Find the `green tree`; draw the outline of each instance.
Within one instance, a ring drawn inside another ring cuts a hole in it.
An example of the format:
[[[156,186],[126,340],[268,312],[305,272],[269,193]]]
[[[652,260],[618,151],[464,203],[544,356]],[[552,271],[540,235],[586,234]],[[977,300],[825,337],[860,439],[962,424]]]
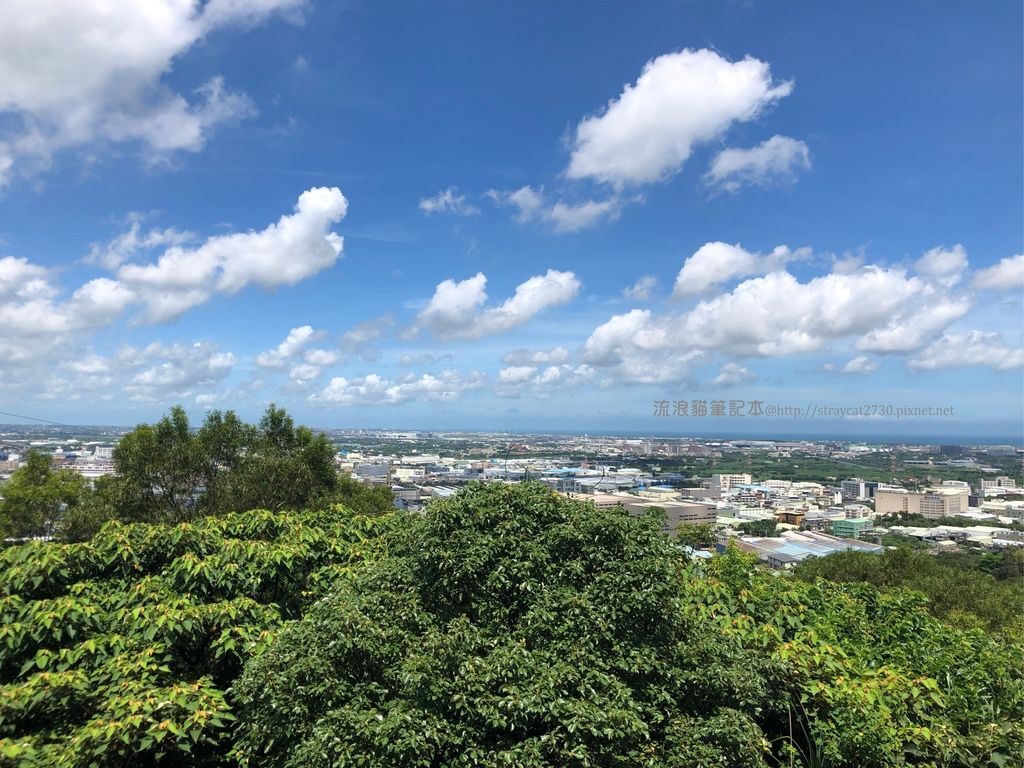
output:
[[[88,491],[88,482],[77,473],[68,469],[54,470],[47,455],[37,452],[31,452],[27,455],[25,464],[13,473],[11,477],[0,489],[0,527],[4,536],[17,538],[51,536],[56,533],[61,519],[67,512],[81,504]]]
[[[763,661],[716,632],[712,624],[687,621],[683,611],[684,562],[653,516],[636,518],[620,508],[598,510],[588,503],[566,499],[537,484],[469,486],[452,498],[433,502],[423,515],[404,516],[404,529],[389,541],[389,556],[360,570],[332,596],[314,606],[304,619],[283,629],[269,650],[252,660],[234,688],[240,707],[238,755],[244,766],[522,766],[763,766],[768,746],[754,718],[767,705]]]
[[[757,537],[774,537],[778,535],[778,529],[777,522],[773,519],[764,519],[741,523],[739,526],[740,531],[745,535]]]
[[[338,485],[333,446],[324,434],[315,434],[306,427],[296,427],[285,411],[271,404],[252,434],[251,439],[236,468],[228,473],[232,502],[240,508],[299,509],[310,507],[321,507],[333,500]]]
[[[715,546],[717,540],[713,524],[680,524],[677,529],[676,533],[676,537],[679,542],[693,549],[709,549]]]
[[[155,425],[140,425],[121,440],[114,453],[117,480],[116,505],[120,519],[155,522],[187,521],[206,514],[223,514],[235,509],[285,509],[326,508],[336,500],[337,478],[334,463],[334,449],[327,438],[304,427],[296,427],[285,411],[271,404],[257,426],[245,424],[232,412],[211,411],[200,429],[193,431],[184,410],[178,405]]]
[[[122,438],[115,449],[113,456],[119,486],[118,513],[123,519],[153,522],[178,522],[195,518],[199,510],[199,498],[212,471],[211,460],[202,443],[194,435],[185,411],[179,406],[174,406],[170,413],[154,425],[142,424]]]

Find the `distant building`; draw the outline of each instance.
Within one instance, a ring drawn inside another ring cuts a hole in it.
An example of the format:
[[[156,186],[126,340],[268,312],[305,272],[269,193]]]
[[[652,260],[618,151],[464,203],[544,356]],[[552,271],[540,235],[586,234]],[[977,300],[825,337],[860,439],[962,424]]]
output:
[[[1004,491],[1007,489],[1016,489],[1017,487],[1015,479],[1005,476],[999,476],[993,479],[981,479],[981,486],[982,493],[984,496],[986,491]]]
[[[840,490],[843,501],[851,501],[872,498],[880,483],[868,481],[858,478],[852,478],[852,479],[840,481]]]
[[[711,491],[720,495],[730,490],[737,485],[752,485],[752,476],[748,473],[726,474],[717,473],[712,475],[711,482]]]
[[[968,511],[969,501],[969,491],[958,487],[938,487],[915,493],[904,489],[878,488],[875,493],[875,515],[898,514],[917,514],[933,519],[951,516]]]
[[[847,539],[809,531],[784,531],[780,537],[741,537],[733,540],[740,549],[757,555],[760,559],[771,567],[782,569],[790,568],[808,557],[818,557],[850,550],[878,553],[884,550],[882,546],[853,539]]]
[[[650,507],[658,507],[665,511],[666,518],[663,530],[668,533],[673,533],[682,524],[714,524],[716,520],[716,507],[712,504],[677,501],[663,501],[644,498],[629,494],[598,493],[591,495],[580,495],[575,498],[593,502],[598,509],[613,507],[620,504],[630,513],[638,516],[644,514]]]
[[[873,522],[871,518],[863,517],[864,518],[842,519],[834,519],[831,523],[831,531],[832,535],[844,538],[860,539],[863,532],[870,531],[873,527]]]
[[[965,454],[965,450],[963,446],[955,445],[939,445],[939,454],[943,456],[952,457],[960,457]]]

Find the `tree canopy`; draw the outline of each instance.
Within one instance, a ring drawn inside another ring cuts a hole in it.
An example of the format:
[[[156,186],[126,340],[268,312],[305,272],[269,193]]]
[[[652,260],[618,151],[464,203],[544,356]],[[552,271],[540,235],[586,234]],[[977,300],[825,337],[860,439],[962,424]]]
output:
[[[250,661],[235,688],[240,719],[236,755],[242,765],[281,768],[332,766],[772,766],[1009,765],[1024,746],[1024,688],[1019,641],[971,627],[953,627],[931,616],[921,596],[898,589],[885,593],[865,584],[809,583],[763,572],[750,557],[734,550],[705,562],[687,562],[676,545],[659,533],[660,521],[562,498],[541,485],[502,486],[475,486],[431,505],[423,516],[407,516],[390,540],[388,555],[361,568],[297,622],[284,628],[265,652]]]
[[[39,768],[130,765],[219,766],[227,764],[234,719],[228,690],[247,659],[262,649],[281,622],[295,617],[359,563],[378,552],[378,534],[390,524],[390,517],[356,515],[341,507],[317,513],[252,511],[178,524],[109,523],[87,544],[65,544],[37,541],[0,552],[0,764]]]
[[[330,499],[337,486],[333,447],[324,435],[317,435],[305,427],[296,427],[285,411],[271,404],[257,426],[245,424],[232,412],[211,411],[200,429],[193,431],[182,408],[176,407],[155,425],[142,424],[122,438],[114,452],[114,462],[120,486],[120,512],[127,519],[176,522],[207,514],[220,514],[232,509],[304,509]]]
[[[68,469],[53,469],[48,455],[38,452],[29,452],[23,466],[16,470],[2,488],[3,497],[0,501],[0,535],[5,537],[24,538],[51,536],[59,531],[63,517],[77,506],[85,502],[88,491],[88,482],[80,475]]]

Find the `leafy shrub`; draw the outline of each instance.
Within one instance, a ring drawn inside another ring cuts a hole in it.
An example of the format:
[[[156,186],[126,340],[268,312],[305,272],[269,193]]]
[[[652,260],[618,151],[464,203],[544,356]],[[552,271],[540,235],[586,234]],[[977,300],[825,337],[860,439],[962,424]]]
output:
[[[247,512],[174,525],[108,523],[90,542],[78,544],[30,543],[0,552],[0,761],[21,766],[220,765],[225,763],[235,719],[227,692],[246,660],[266,646],[278,626],[304,609],[379,547],[378,534],[390,525],[389,518],[360,516],[339,508],[321,513]]]

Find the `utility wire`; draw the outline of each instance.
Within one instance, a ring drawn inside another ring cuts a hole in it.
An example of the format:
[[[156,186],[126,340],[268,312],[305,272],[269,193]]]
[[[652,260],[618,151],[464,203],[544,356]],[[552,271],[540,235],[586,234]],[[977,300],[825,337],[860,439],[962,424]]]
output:
[[[0,411],[0,415],[44,423],[56,426],[69,426],[69,425],[44,419],[12,413],[4,411]]]

